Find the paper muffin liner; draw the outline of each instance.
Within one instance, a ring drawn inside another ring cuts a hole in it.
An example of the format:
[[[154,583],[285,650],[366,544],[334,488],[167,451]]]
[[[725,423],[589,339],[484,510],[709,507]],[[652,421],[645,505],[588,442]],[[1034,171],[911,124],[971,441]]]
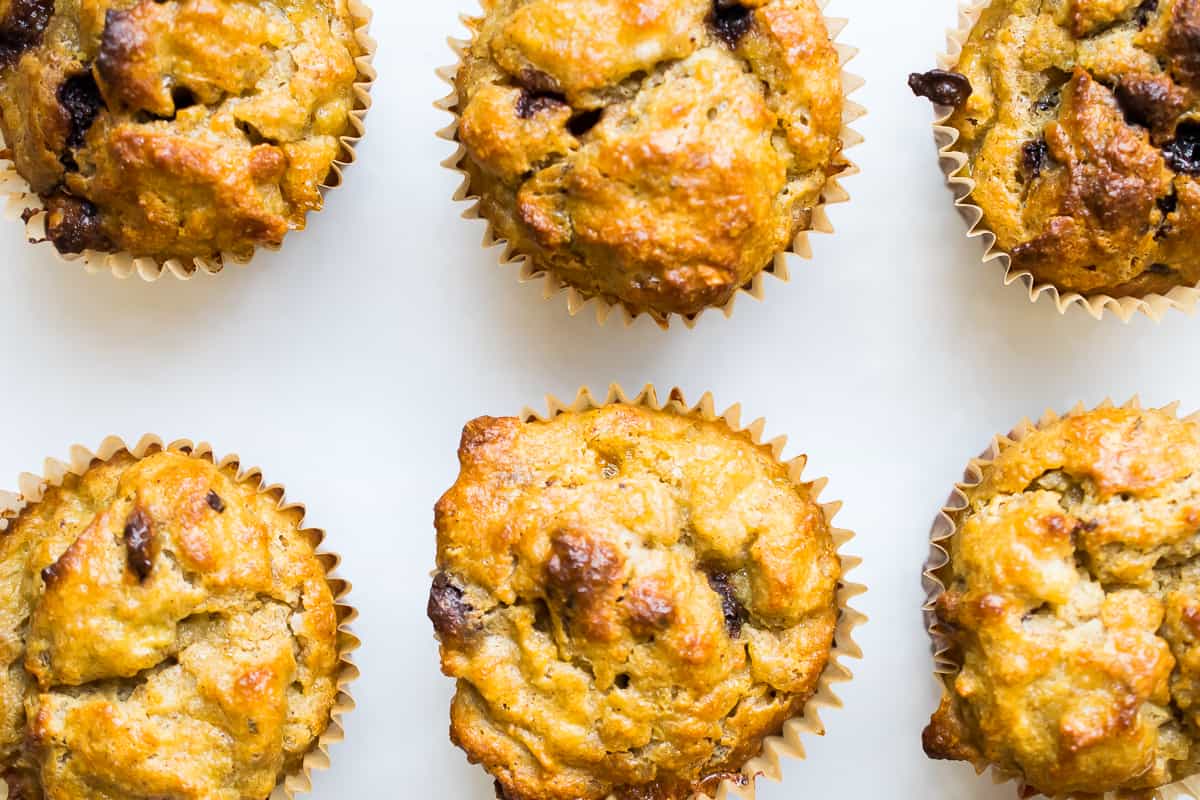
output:
[[[954,112],[953,108],[937,105],[937,117],[933,123],[934,137],[938,147],[940,164],[955,200],[955,206],[968,225],[967,238],[980,238],[984,247],[983,263],[998,261],[1005,267],[1004,284],[1022,283],[1028,290],[1030,302],[1036,303],[1043,295],[1049,296],[1060,314],[1066,314],[1071,307],[1078,306],[1099,321],[1108,310],[1125,323],[1139,312],[1158,322],[1172,309],[1193,313],[1200,298],[1200,285],[1176,287],[1166,294],[1149,294],[1143,297],[1114,297],[1104,294],[1086,295],[1076,292],[1061,290],[1051,283],[1038,282],[1031,272],[1013,269],[1011,255],[997,246],[995,233],[985,224],[983,209],[971,200],[976,183],[967,173],[968,155],[956,148],[961,134],[947,124]],[[938,67],[945,70],[954,70],[973,28],[992,0],[963,0],[959,9],[959,28],[948,31],[948,51],[938,56]]]
[[[164,260],[136,255],[128,251],[114,252],[86,251],[80,254],[62,254],[51,244],[50,249],[61,262],[80,265],[89,273],[109,273],[118,278],[124,279],[136,276],[147,282],[155,282],[167,274],[186,281],[201,274],[216,275],[229,264],[244,266],[250,263],[258,249],[279,251],[282,245],[260,245],[248,257],[226,252],[213,257],[194,258],[189,262],[176,258]],[[355,60],[358,75],[353,86],[354,104],[349,117],[350,133],[339,137],[340,150],[320,188],[323,197],[343,183],[343,170],[356,161],[355,147],[366,133],[365,118],[372,105],[370,91],[376,76],[373,61],[377,45],[369,32],[373,12],[361,0],[347,0],[348,10],[355,26],[354,37],[362,52]],[[5,218],[23,220],[27,240],[33,244],[48,244],[45,235],[45,210],[41,199],[18,173],[14,162],[6,157],[4,137],[0,134],[0,212]],[[285,241],[297,232],[291,230]],[[313,215],[323,209],[308,212]]]
[[[349,687],[360,675],[351,655],[361,644],[349,627],[359,614],[347,599],[352,585],[335,574],[341,559],[337,554],[320,549],[326,535],[323,530],[303,527],[305,509],[303,505],[286,501],[284,486],[266,483],[260,468],[243,468],[239,456],[233,455],[217,458],[209,444],[180,440],[167,444],[157,436],[145,435],[132,447],[116,436],[105,438],[95,452],[79,444],[70,448],[68,462],[51,459],[45,461],[41,476],[25,473],[18,477],[18,493],[0,492],[0,537],[23,509],[42,500],[47,488],[60,486],[68,476],[81,476],[91,468],[109,461],[121,453],[128,453],[138,460],[163,451],[176,452],[209,462],[242,484],[250,484],[261,494],[267,495],[276,503],[279,511],[296,513],[298,533],[313,545],[333,595],[337,620],[337,645],[339,661],[335,677],[337,693],[332,707],[328,726],[305,756],[300,769],[281,778],[268,800],[291,800],[298,795],[312,790],[311,772],[329,769],[329,747],[345,738],[341,719],[356,707]],[[7,787],[0,778],[0,797],[7,795]]]
[[[1036,423],[1026,419],[1006,435],[996,435],[980,456],[971,460],[947,501],[935,520],[930,535],[930,553],[924,567],[923,584],[927,597],[923,610],[927,632],[930,637],[935,666],[934,676],[945,693],[953,691],[952,682],[962,666],[951,657],[952,644],[936,615],[935,604],[946,588],[939,574],[950,563],[949,542],[956,534],[963,514],[968,508],[967,492],[982,483],[986,470],[1002,452],[1024,440],[1032,433],[1070,417],[1089,412],[1081,402],[1063,416],[1049,409]],[[1200,773],[1148,792],[1108,793],[1104,795],[1059,795],[1055,800],[1130,800],[1193,800],[1200,797]],[[971,763],[978,775],[989,771],[994,784],[1015,783],[1021,797],[1025,797],[1026,786],[1021,775],[981,759]],[[1158,410],[1178,418],[1178,402]],[[1136,397],[1119,407],[1133,409],[1142,409],[1140,401]],[[1111,400],[1107,400],[1093,410],[1111,409],[1117,407]],[[1183,418],[1189,421],[1200,422],[1199,413]]]
[[[845,547],[856,535],[851,531],[835,527],[833,523],[842,506],[841,502],[820,503],[837,550],[842,572],[837,594],[839,617],[829,659],[813,694],[800,714],[785,722],[781,734],[765,738],[761,753],[741,767],[741,781],[724,779],[715,794],[715,800],[754,800],[756,777],[764,775],[777,782],[782,780],[782,762],[785,758],[804,760],[803,736],[824,736],[825,728],[819,716],[820,709],[843,707],[833,685],[850,681],[853,673],[840,661],[851,658],[862,659],[862,652],[854,639],[854,631],[868,619],[850,605],[853,599],[867,592],[866,586],[846,580],[846,576],[861,564],[862,558],[845,553]],[[697,417],[710,422],[721,421],[735,434],[745,433],[754,444],[769,448],[773,458],[787,468],[790,480],[797,486],[808,490],[816,503],[829,482],[826,478],[809,481],[802,479],[808,457],[802,455],[787,461],[781,458],[788,439],[784,435],[763,443],[765,420],[760,418],[745,426],[741,424],[741,405],[734,405],[722,413],[717,411],[711,392],[704,394],[696,405],[688,405],[680,388],[672,389],[665,403],[659,401],[655,387],[648,385],[635,395],[628,395],[618,384],[612,384],[601,401],[587,387],[581,388],[572,402],[565,403],[551,395],[546,398],[548,413],[526,408],[519,417],[527,423],[548,421],[564,413],[583,413],[609,405],[628,405],[685,416]],[[713,796],[698,792],[692,800],[714,800]]]
[[[603,326],[616,311],[626,327],[631,327],[639,316],[648,315],[660,328],[667,329],[677,316],[687,328],[694,328],[707,309],[691,315],[668,314],[646,309],[632,310],[624,303],[581,291],[555,276],[552,272],[537,268],[529,254],[522,252],[512,243],[499,237],[492,222],[482,215],[479,195],[472,193],[470,176],[463,164],[469,155],[458,137],[460,115],[456,78],[472,39],[449,38],[449,44],[456,57],[456,64],[437,69],[437,75],[450,86],[450,94],[436,103],[434,107],[453,115],[452,124],[437,132],[437,137],[455,144],[458,150],[441,164],[460,175],[461,182],[452,199],[457,203],[468,204],[461,217],[469,220],[482,219],[486,225],[482,243],[484,250],[499,247],[500,266],[517,265],[519,283],[542,282],[544,300],[550,300],[561,294],[565,295],[568,313],[574,317],[591,305],[598,324]],[[835,41],[848,24],[849,19],[824,16],[824,22],[838,54],[843,95],[845,99],[840,136],[843,146],[840,156],[845,163],[842,170],[828,179],[812,212],[811,227],[797,234],[787,249],[775,256],[772,263],[739,288],[725,305],[713,307],[728,318],[732,316],[738,295],[745,294],[759,301],[764,299],[768,274],[785,283],[791,281],[787,254],[794,254],[806,260],[813,259],[809,235],[813,233],[833,234],[835,230],[827,214],[827,206],[848,202],[851,196],[841,184],[842,179],[859,174],[860,168],[845,156],[846,151],[865,140],[851,125],[867,114],[864,106],[850,100],[850,96],[866,84],[864,79],[847,71],[846,65],[858,55],[859,49]],[[461,23],[471,31],[484,18],[461,14]],[[823,12],[830,0],[816,0]]]

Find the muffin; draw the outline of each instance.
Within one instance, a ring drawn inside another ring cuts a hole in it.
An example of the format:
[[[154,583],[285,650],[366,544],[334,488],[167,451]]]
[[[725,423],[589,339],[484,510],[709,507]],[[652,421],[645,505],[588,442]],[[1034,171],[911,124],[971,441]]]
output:
[[[912,87],[950,112],[942,123],[958,138],[946,150],[966,156],[958,175],[973,183],[968,202],[982,210],[982,226],[996,235],[996,247],[1010,256],[1012,271],[1031,275],[1035,283],[1086,297],[1145,298],[1200,284],[1200,93],[1200,3],[1195,0],[1061,0],[1052,4],[1027,0],[993,0],[980,13],[956,61],[946,70],[911,76]]]
[[[544,272],[582,294],[662,320],[672,314],[694,315],[709,307],[725,305],[810,228],[826,187],[847,168],[841,135],[844,101],[839,57],[816,0],[484,0],[485,17],[471,21],[472,35],[455,78],[457,129],[470,194],[480,197],[480,211],[513,251],[527,257],[534,272]]]
[[[183,451],[157,451],[140,459],[123,450],[79,473],[69,475],[19,512],[10,513],[0,541],[0,769],[14,800],[124,800],[135,797],[265,800],[286,777],[296,774],[330,723],[338,693],[339,621],[333,593],[310,531],[301,531],[299,510],[280,507],[280,495],[238,478],[235,465],[221,467]]]
[[[341,138],[355,134],[356,58],[362,54],[347,0],[87,0],[55,3],[50,0],[0,0],[0,128],[17,171],[44,203],[46,236],[61,253],[122,252],[163,262],[218,258],[226,252],[244,261],[260,246],[277,247],[288,231],[304,227],[306,212],[322,208],[321,188],[344,153]]]
[[[721,421],[615,403],[542,421],[482,418],[467,424],[460,447],[460,478],[436,506],[438,564],[427,608],[440,642],[443,672],[457,681],[451,712],[450,738],[496,779],[497,795],[505,800],[686,800],[698,792],[714,793],[724,778],[746,784],[743,767],[788,720],[803,713],[830,659],[839,617],[837,594],[842,571],[828,522],[811,484],[797,484],[769,450]]]
[[[939,545],[948,551],[950,561],[932,574],[938,584],[933,634],[951,671],[944,676],[944,697],[923,737],[929,757],[970,761],[980,770],[989,764],[1024,781],[1028,795],[1098,794],[1115,791],[1137,796],[1200,771],[1200,520],[1200,423],[1165,412],[1108,408],[1080,411],[1001,441],[992,461],[976,462],[975,479],[961,487],[960,509],[949,513],[954,533]]]

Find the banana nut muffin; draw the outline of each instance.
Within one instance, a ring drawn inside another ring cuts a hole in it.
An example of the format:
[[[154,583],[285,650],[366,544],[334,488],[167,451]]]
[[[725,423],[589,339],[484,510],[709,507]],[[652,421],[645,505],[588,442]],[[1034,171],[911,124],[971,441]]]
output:
[[[481,210],[499,234],[534,264],[591,297],[598,295],[638,313],[694,315],[707,307],[724,305],[807,229],[828,180],[845,169],[840,136],[844,101],[838,56],[815,0],[483,0],[486,17],[472,23],[474,35],[456,79],[460,129],[471,193],[482,197]]]
[[[481,418],[465,427],[459,480],[437,505],[438,567],[430,595],[429,614],[440,640],[443,671],[458,682],[451,710],[451,738],[497,779],[497,794],[505,800],[598,800],[612,793],[621,800],[686,800],[696,791],[714,792],[722,779],[745,780],[738,771],[787,720],[802,713],[829,659],[839,613],[835,602],[841,568],[824,514],[805,486],[794,485],[769,450],[720,423],[622,404],[542,422]]]
[[[306,212],[322,207],[320,188],[342,148],[339,137],[350,134],[359,48],[345,0],[0,0],[0,126],[16,168],[48,208],[47,235],[60,252],[121,251],[161,260],[211,258],[225,251],[245,258],[258,246],[277,246],[289,230],[304,228]]]
[[[983,210],[984,225],[996,235],[998,247],[1011,255],[1012,267],[1063,290],[1088,295],[1142,297],[1200,283],[1200,23],[1200,0],[993,0],[975,26],[953,71],[912,76],[915,90],[955,109],[947,124],[962,135],[955,148],[969,157],[963,174],[977,183],[969,200]]]
[[[1006,448],[984,472],[982,483],[966,492],[968,502],[951,542],[951,562],[937,575],[948,587],[935,604],[940,629],[952,645],[949,656],[962,670],[946,678],[945,697],[923,738],[929,756],[994,764],[1023,777],[1029,787],[1048,795],[1151,789],[1200,770],[1200,424],[1156,411],[1109,409],[1071,415]]]
[[[333,596],[312,545],[298,530],[297,512],[279,511],[275,499],[204,460],[164,451],[138,461],[126,452],[53,489],[14,519],[0,538],[0,769],[15,800],[128,800],[136,797],[199,800],[266,800],[282,776],[300,769],[303,757],[327,726],[336,692],[337,622]]]

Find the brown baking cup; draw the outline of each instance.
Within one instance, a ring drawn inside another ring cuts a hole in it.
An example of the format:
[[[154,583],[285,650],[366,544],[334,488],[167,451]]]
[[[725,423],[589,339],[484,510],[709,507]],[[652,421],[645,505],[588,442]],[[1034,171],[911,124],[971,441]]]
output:
[[[459,114],[456,78],[471,40],[450,38],[449,44],[457,59],[456,64],[437,69],[437,75],[451,87],[450,95],[435,103],[435,107],[455,117],[450,125],[437,132],[437,136],[456,145],[458,150],[441,164],[460,175],[462,181],[453,196],[454,201],[468,204],[461,217],[469,220],[482,219],[486,224],[482,245],[485,250],[500,246],[499,259],[501,266],[518,265],[519,283],[542,282],[544,301],[565,293],[568,313],[574,317],[592,305],[598,324],[603,326],[616,311],[626,327],[631,327],[639,316],[647,315],[661,328],[668,329],[677,316],[687,328],[694,328],[705,311],[690,315],[666,314],[650,310],[632,309],[626,304],[583,292],[558,278],[551,272],[535,267],[531,258],[506,240],[498,237],[493,224],[481,214],[479,196],[472,192],[469,175],[463,165],[468,153],[458,138]],[[745,294],[759,301],[764,300],[767,274],[785,283],[791,281],[787,255],[791,253],[809,261],[813,257],[809,233],[834,234],[834,228],[827,214],[827,206],[848,202],[850,197],[840,180],[860,173],[859,166],[844,157],[845,151],[864,142],[864,137],[850,126],[866,114],[866,108],[848,97],[866,84],[864,79],[847,71],[846,66],[860,50],[835,41],[848,24],[849,19],[824,17],[824,21],[839,57],[844,104],[841,134],[844,168],[827,180],[818,203],[812,210],[811,228],[797,234],[789,248],[776,256],[772,263],[741,287],[725,305],[716,307],[727,318],[732,316],[738,295]],[[483,18],[463,14],[459,19],[468,30],[474,31]],[[823,11],[830,0],[817,0],[818,5]]]
[[[782,779],[782,761],[786,758],[802,760],[806,757],[802,736],[824,736],[825,728],[819,716],[820,710],[841,708],[843,704],[835,692],[833,685],[850,681],[853,673],[840,660],[849,658],[862,659],[862,651],[854,639],[854,630],[867,621],[867,617],[851,606],[852,600],[868,591],[864,585],[846,580],[846,575],[862,564],[862,558],[844,553],[844,547],[856,536],[852,531],[835,527],[833,522],[843,503],[836,501],[820,503],[838,553],[842,574],[837,595],[839,618],[829,659],[815,691],[801,714],[787,721],[779,735],[765,738],[761,754],[747,762],[741,770],[741,780],[724,779],[715,793],[715,800],[726,800],[731,797],[754,800],[756,777],[765,776],[779,783]],[[817,503],[829,481],[825,478],[807,481],[802,478],[808,457],[802,455],[787,461],[781,457],[788,438],[783,436],[764,442],[765,419],[760,418],[745,426],[741,424],[742,407],[738,404],[718,413],[711,393],[705,393],[694,406],[686,402],[682,391],[677,388],[671,390],[665,403],[660,402],[655,387],[648,385],[635,395],[630,395],[613,383],[601,400],[597,400],[588,387],[581,388],[572,402],[565,403],[553,396],[546,397],[547,414],[527,407],[519,416],[524,423],[545,422],[565,413],[583,413],[610,405],[628,405],[685,416],[698,417],[709,422],[720,420],[735,434],[746,434],[754,444],[769,448],[774,459],[786,467],[791,481],[797,486],[807,489]],[[714,800],[703,792],[696,794],[692,800]]]
[[[1026,419],[1006,435],[997,435],[979,457],[972,459],[933,524],[930,537],[930,553],[924,567],[923,584],[927,597],[923,610],[927,632],[930,638],[935,665],[934,674],[942,691],[950,691],[952,678],[962,666],[951,657],[951,644],[936,615],[935,604],[946,588],[938,574],[951,562],[947,543],[957,532],[963,512],[968,508],[967,492],[982,483],[986,470],[1002,452],[1022,441],[1032,433],[1052,425],[1065,418],[1087,413],[1089,409],[1080,402],[1064,416],[1049,409],[1036,423]],[[1054,800],[1151,800],[1193,800],[1200,797],[1200,773],[1145,793],[1108,793],[1104,795],[1084,794],[1058,796]],[[981,759],[971,764],[979,776],[989,770],[994,784],[1016,783],[1021,797],[1025,797],[1027,787],[1020,775]],[[1158,410],[1178,418],[1178,402]],[[1142,409],[1139,399],[1135,397],[1120,408]],[[1103,410],[1117,407],[1111,400],[1106,400],[1093,410]],[[1200,422],[1200,412],[1184,419]]]
[[[347,602],[352,584],[334,574],[341,560],[339,555],[320,549],[326,535],[323,530],[303,527],[305,509],[303,505],[286,501],[284,486],[266,483],[260,468],[243,468],[239,457],[233,454],[217,459],[210,444],[179,440],[167,444],[157,436],[145,435],[132,447],[116,435],[104,439],[95,451],[80,445],[71,446],[67,463],[51,458],[45,460],[41,476],[24,472],[18,477],[18,493],[0,491],[0,536],[25,508],[42,500],[46,489],[61,485],[68,476],[81,476],[91,468],[126,453],[139,460],[162,451],[176,452],[209,462],[241,483],[250,484],[261,494],[268,495],[277,505],[279,511],[295,514],[298,532],[313,545],[333,595],[338,623],[337,642],[339,661],[335,682],[338,690],[330,715],[329,725],[304,758],[300,770],[282,777],[267,800],[289,800],[312,789],[311,772],[328,770],[330,765],[329,746],[344,740],[342,717],[356,708],[349,687],[361,674],[350,656],[360,645],[360,640],[352,633],[350,625],[358,616],[356,609]],[[0,778],[0,796],[7,795],[7,786]]]
[[[1030,301],[1035,303],[1044,295],[1049,296],[1060,314],[1066,314],[1071,307],[1078,306],[1099,321],[1108,310],[1125,323],[1139,312],[1159,322],[1172,308],[1191,314],[1200,298],[1200,285],[1176,287],[1166,294],[1149,294],[1143,297],[1114,297],[1102,294],[1092,295],[1063,291],[1050,283],[1039,283],[1029,271],[1014,270],[1009,253],[997,247],[995,234],[985,225],[983,209],[970,200],[977,183],[967,174],[968,155],[954,148],[961,136],[959,132],[946,124],[955,111],[951,107],[937,106],[937,118],[933,125],[934,135],[939,151],[940,164],[955,198],[955,206],[968,225],[968,238],[980,238],[984,247],[983,263],[998,261],[1005,267],[1004,284],[1022,283],[1028,290]],[[938,56],[938,68],[952,71],[957,65],[963,48],[982,13],[990,4],[992,0],[965,0],[959,8],[959,28],[947,32],[948,51]]]
[[[196,257],[189,263],[177,258],[165,260],[139,256],[127,251],[115,252],[85,251],[80,254],[62,254],[50,244],[50,248],[61,262],[81,265],[87,273],[109,273],[122,280],[135,276],[152,283],[169,274],[181,280],[188,280],[200,274],[217,275],[229,264],[244,266],[251,262],[254,254],[244,256],[223,252],[214,257]],[[369,32],[373,11],[360,0],[348,0],[347,6],[355,25],[355,39],[362,52],[355,60],[358,76],[353,86],[354,106],[349,117],[350,133],[340,137],[340,151],[320,188],[323,196],[343,184],[343,170],[356,161],[355,148],[366,132],[365,118],[372,105],[370,91],[376,76],[373,61],[377,45]],[[14,164],[6,155],[4,137],[0,136],[0,212],[8,219],[21,219],[25,225],[26,237],[31,244],[48,243],[45,234],[45,210],[40,198],[17,172]],[[261,249],[277,251],[282,247],[277,245],[261,245]]]

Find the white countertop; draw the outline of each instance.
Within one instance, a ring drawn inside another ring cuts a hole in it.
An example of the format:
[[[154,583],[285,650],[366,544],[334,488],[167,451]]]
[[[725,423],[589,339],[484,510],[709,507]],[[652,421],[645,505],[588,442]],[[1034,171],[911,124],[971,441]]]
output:
[[[73,442],[95,446],[108,434],[205,440],[264,468],[268,480],[285,484],[345,559],[341,573],[355,583],[362,678],[353,688],[360,707],[347,719],[347,741],[333,749],[333,768],[316,779],[315,800],[406,796],[491,800],[491,781],[446,739],[451,683],[440,675],[425,606],[434,551],[432,504],[454,480],[459,430],[473,416],[514,414],[550,393],[571,397],[580,385],[682,386],[690,399],[710,389],[720,405],[743,402],[747,419],[765,415],[768,435],[790,435],[789,454],[809,453],[811,475],[832,478],[826,497],[846,501],[839,523],[860,533],[851,549],[866,559],[853,577],[871,588],[858,604],[872,619],[857,635],[866,655],[842,693],[846,708],[824,713],[828,736],[807,742],[809,759],[785,764],[784,783],[760,782],[761,800],[807,797],[1015,800],[1014,787],[996,787],[964,765],[934,764],[922,755],[919,736],[937,697],[920,610],[928,525],[969,457],[1025,415],[1139,393],[1151,405],[1180,400],[1185,410],[1200,409],[1200,323],[1175,312],[1161,324],[1058,315],[1047,298],[1033,306],[1022,288],[1003,286],[999,266],[982,266],[945,189],[929,130],[932,111],[905,88],[909,71],[931,68],[957,13],[951,0],[834,0],[829,11],[852,19],[841,39],[864,51],[851,67],[869,81],[857,97],[871,112],[858,126],[868,141],[850,153],[864,173],[845,182],[854,201],[830,210],[838,234],[813,237],[815,260],[793,263],[791,284],[769,280],[764,304],[742,297],[732,320],[709,313],[696,328],[662,332],[644,318],[632,329],[567,315],[563,298],[543,302],[540,284],[518,285],[515,267],[497,267],[497,252],[480,250],[483,223],[462,221],[450,199],[459,179],[438,165],[454,148],[433,136],[449,119],[432,104],[447,92],[433,70],[453,60],[444,39],[462,34],[456,14],[473,10],[470,0],[445,3],[377,0],[378,80],[359,161],[306,232],[292,235],[281,251],[213,278],[147,284],[88,275],[23,242],[20,223],[0,222],[0,333],[8,382],[0,397],[0,489],[15,489],[18,472],[40,470],[44,456],[65,457]]]

